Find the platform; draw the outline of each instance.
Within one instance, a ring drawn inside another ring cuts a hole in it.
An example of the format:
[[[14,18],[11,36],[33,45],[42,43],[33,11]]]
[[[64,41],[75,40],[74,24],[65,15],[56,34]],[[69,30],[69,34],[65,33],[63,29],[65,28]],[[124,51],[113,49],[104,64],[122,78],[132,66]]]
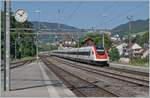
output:
[[[144,69],[144,67],[132,66],[123,64],[111,63],[110,62],[110,67],[118,68],[128,70],[139,72],[145,73],[149,74],[149,67],[145,67]]]
[[[51,72],[43,62],[33,62],[27,65],[24,65],[17,68],[12,69],[11,72],[11,91],[7,92],[2,92],[2,96],[11,97],[75,97],[74,93],[70,90],[56,77],[54,73]]]

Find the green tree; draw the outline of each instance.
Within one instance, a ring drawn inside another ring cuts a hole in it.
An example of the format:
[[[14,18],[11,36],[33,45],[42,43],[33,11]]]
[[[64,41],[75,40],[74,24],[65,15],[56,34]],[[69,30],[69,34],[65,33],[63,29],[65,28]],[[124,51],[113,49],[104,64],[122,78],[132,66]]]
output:
[[[23,23],[18,23],[15,19],[13,15],[13,13],[11,13],[10,21],[11,25],[10,23],[11,28],[15,28],[16,30],[16,31],[11,31],[10,40],[11,44],[10,42],[10,54],[13,59],[15,56],[15,42],[17,42],[17,52],[18,54],[21,49],[21,57],[32,56],[34,56],[36,52],[35,50],[36,48],[35,49],[34,39],[34,35],[30,34],[22,34],[25,33],[32,33],[32,31],[25,31],[27,30],[18,31],[17,32],[17,28],[32,28],[32,24],[28,21],[27,21]],[[1,21],[2,25],[1,23],[2,33],[2,47],[1,45],[2,53],[2,59],[4,55],[3,56],[4,52],[4,14],[6,13],[2,12],[1,13]],[[20,33],[20,39],[16,39],[18,38],[18,33]]]
[[[118,49],[116,48],[112,48],[109,53],[110,57],[110,61],[118,61],[120,57],[119,54]]]
[[[144,43],[148,43],[149,41],[149,32],[147,31],[142,35],[137,35],[135,39],[134,38],[135,42],[136,42],[143,47],[144,45]]]
[[[103,36],[97,33],[91,33],[82,38],[80,38],[79,46],[83,46],[82,45],[85,38],[89,37],[94,41],[97,46],[102,46],[103,42],[102,41],[103,38],[101,37]],[[105,48],[110,48],[112,43],[111,42],[111,41],[107,35],[105,33],[104,38]]]

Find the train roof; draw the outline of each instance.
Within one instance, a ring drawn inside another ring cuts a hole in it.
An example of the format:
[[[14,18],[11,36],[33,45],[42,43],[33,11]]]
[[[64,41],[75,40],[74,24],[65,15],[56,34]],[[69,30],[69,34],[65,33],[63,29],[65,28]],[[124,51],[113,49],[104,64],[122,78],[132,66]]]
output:
[[[95,46],[87,46],[89,47],[85,47],[75,48],[68,48],[56,50],[51,51],[54,52],[62,52],[75,51],[80,51],[85,50],[83,51],[90,50]]]

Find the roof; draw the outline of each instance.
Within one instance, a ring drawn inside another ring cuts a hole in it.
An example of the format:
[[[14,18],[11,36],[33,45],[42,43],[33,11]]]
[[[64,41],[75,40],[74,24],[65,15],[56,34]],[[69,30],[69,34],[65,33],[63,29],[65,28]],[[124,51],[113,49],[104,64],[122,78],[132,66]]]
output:
[[[134,43],[131,48],[132,49],[141,49],[142,47],[135,43]]]
[[[94,42],[92,38],[88,37],[85,39],[84,39],[83,43],[84,41],[84,43],[90,40]]]

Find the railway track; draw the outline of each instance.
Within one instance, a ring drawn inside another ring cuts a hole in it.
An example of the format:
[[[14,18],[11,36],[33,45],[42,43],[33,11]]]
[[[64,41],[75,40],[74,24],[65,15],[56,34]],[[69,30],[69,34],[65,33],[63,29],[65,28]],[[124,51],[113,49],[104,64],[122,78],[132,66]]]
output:
[[[89,72],[94,73],[100,75],[102,75],[108,77],[114,78],[119,80],[124,81],[135,84],[143,86],[149,87],[149,79],[148,78],[146,79],[137,78],[132,75],[132,77],[127,75],[124,75],[120,73],[115,73],[110,71],[104,70],[104,67],[103,70],[97,69],[91,67],[85,66],[79,65],[81,64],[76,64],[71,62],[67,62],[66,60],[56,58],[53,60],[57,60],[55,61],[60,62],[66,65],[76,68],[88,71]]]
[[[96,70],[98,68],[99,70],[99,67],[102,72],[103,70],[106,71],[115,71],[119,73],[120,74],[124,73],[129,75],[125,75],[130,77],[130,75],[135,75],[132,77],[136,78],[137,76],[140,77],[138,76],[143,77],[140,79],[149,81],[149,74],[147,73],[135,71],[130,70],[126,69],[117,68],[113,67],[106,67],[108,66],[101,67],[96,65],[96,66],[92,64],[86,63],[86,66],[89,67],[87,65],[91,65],[89,66],[94,68],[94,66]],[[80,64],[85,65],[85,63],[78,62],[71,60],[69,60],[59,57],[54,56],[57,58],[72,62],[74,62],[71,64],[77,63],[75,64]],[[53,57],[51,56],[43,56],[46,57]]]
[[[149,77],[149,73],[147,73],[135,71],[124,69],[112,67],[105,67],[105,69],[118,71],[122,71],[121,72],[133,74],[146,77]],[[149,79],[148,78],[148,80],[149,80]]]
[[[10,65],[10,69],[16,68],[26,64],[28,64],[34,61],[36,59],[29,59],[31,60],[26,60],[15,62],[10,63],[11,67]],[[4,71],[3,66],[1,70],[2,71]]]
[[[67,70],[64,69],[56,65],[45,58],[41,58],[44,63],[60,78],[68,87],[69,88],[78,96],[83,97],[118,97],[118,95],[107,90],[101,87],[96,85],[96,84],[89,81],[74,74],[73,74]]]

